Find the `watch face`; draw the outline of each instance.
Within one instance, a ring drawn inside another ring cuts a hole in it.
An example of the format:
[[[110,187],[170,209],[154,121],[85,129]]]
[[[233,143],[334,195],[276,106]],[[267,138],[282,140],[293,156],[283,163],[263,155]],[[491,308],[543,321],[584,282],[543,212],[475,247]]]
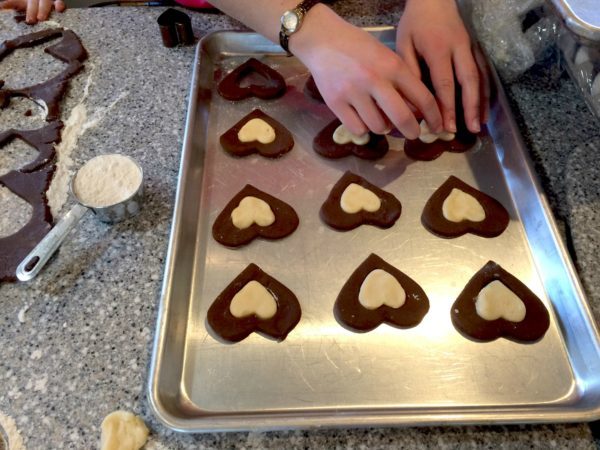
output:
[[[282,24],[286,31],[290,33],[294,33],[299,25],[299,18],[297,14],[293,11],[287,11],[283,14],[282,19]]]

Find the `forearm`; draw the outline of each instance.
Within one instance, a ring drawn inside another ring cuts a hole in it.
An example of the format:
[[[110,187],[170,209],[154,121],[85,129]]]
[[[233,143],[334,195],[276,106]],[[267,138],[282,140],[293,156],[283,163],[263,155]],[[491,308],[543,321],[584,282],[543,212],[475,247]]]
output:
[[[225,13],[241,22],[274,42],[279,42],[279,33],[281,26],[280,19],[284,12],[296,7],[301,0],[214,0],[210,2]],[[292,49],[302,41],[309,38],[309,34],[313,34],[315,30],[322,29],[323,24],[330,23],[331,19],[340,19],[333,11],[323,4],[318,4],[309,11],[301,29],[290,38],[290,48]]]

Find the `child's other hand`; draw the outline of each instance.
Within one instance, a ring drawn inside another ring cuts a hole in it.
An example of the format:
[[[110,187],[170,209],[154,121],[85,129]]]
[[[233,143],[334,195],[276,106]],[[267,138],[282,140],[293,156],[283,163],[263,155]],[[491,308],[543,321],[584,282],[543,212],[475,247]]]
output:
[[[376,133],[384,133],[394,126],[408,138],[415,139],[419,134],[419,126],[411,107],[417,108],[433,130],[442,131],[442,117],[435,98],[402,58],[364,31],[346,22],[324,5],[316,5],[307,18],[301,30],[290,39],[290,49],[309,68],[324,99],[329,107],[352,133],[360,135],[370,130]]]
[[[40,21],[47,20],[53,8],[54,9],[59,12],[63,12],[66,8],[65,4],[63,0],[7,0],[3,1],[0,1],[0,9],[13,9],[19,11],[26,11],[26,22],[29,24],[34,24]]]
[[[476,59],[469,35],[461,19],[455,0],[408,0],[398,26],[397,37],[397,51],[409,65],[414,75],[420,77],[419,58],[423,58],[429,68],[432,81],[441,110],[445,130],[456,132],[454,73],[462,88],[462,102],[467,126],[471,132],[479,132],[481,122],[486,122],[489,104],[489,85],[486,71],[479,64],[480,58]]]

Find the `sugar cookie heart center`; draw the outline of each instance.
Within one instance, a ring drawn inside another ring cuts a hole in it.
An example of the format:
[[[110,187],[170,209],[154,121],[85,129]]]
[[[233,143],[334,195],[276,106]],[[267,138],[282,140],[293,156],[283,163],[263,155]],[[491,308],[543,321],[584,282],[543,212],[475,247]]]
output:
[[[450,221],[458,223],[464,220],[468,220],[472,222],[481,222],[487,217],[484,209],[479,201],[475,197],[454,187],[443,203],[442,208],[443,217]]]
[[[389,273],[381,269],[375,269],[369,273],[362,283],[359,293],[359,301],[361,305],[367,309],[372,310],[376,309],[384,305],[397,309],[404,305],[406,298],[406,293],[396,278]]]
[[[443,131],[439,133],[435,133],[431,131],[428,125],[424,119],[420,123],[420,132],[419,139],[423,142],[429,144],[434,142],[439,139],[445,141],[451,141],[455,138],[455,134],[450,132]]]
[[[240,142],[252,142],[257,141],[263,144],[273,143],[276,137],[275,129],[267,122],[259,118],[253,118],[244,124],[238,132],[238,138]]]
[[[353,134],[342,125],[339,125],[336,129],[333,134],[333,140],[336,144],[341,145],[347,144],[351,142],[357,145],[365,145],[369,142],[370,138],[369,132],[359,136]]]
[[[376,212],[381,206],[381,199],[376,194],[360,185],[351,182],[345,189],[342,194],[340,201],[340,205],[343,211],[350,214],[358,213],[359,211],[364,210],[368,212]]]
[[[231,302],[229,308],[230,312],[234,317],[239,318],[255,315],[259,318],[265,320],[274,317],[277,311],[277,303],[273,295],[262,284],[255,280],[251,280],[241,289],[236,293]]]
[[[512,291],[500,281],[496,280],[490,283],[483,288],[478,295],[475,304],[477,314],[485,320],[491,321],[501,318],[513,322],[520,322],[525,318],[526,312],[526,307],[522,300]]]
[[[252,196],[247,196],[242,199],[237,207],[231,212],[231,218],[234,226],[239,229],[245,229],[249,227],[254,223],[262,227],[272,225],[275,221],[275,216],[269,204],[263,200]]]

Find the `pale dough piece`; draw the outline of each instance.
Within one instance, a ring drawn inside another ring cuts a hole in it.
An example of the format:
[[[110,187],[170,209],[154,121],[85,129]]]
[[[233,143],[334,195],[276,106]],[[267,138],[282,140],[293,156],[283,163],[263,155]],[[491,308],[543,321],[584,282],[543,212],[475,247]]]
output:
[[[343,211],[350,214],[353,214],[363,210],[370,212],[376,212],[381,206],[381,199],[373,192],[356,183],[351,183],[346,188],[342,194],[340,201],[340,205]]]
[[[149,431],[143,421],[137,416],[130,412],[124,411],[114,411],[105,417],[101,426],[101,450],[138,450],[146,443]]]
[[[399,308],[404,305],[406,298],[406,293],[396,278],[387,272],[381,269],[375,269],[367,275],[362,284],[359,293],[359,301],[363,307],[369,310],[373,310],[378,308],[384,304],[392,308]]]
[[[370,141],[370,137],[369,132],[359,136],[353,134],[342,125],[339,125],[336,129],[333,134],[333,140],[336,144],[341,145],[347,144],[351,142],[357,145],[366,145]]]
[[[269,204],[263,200],[252,196],[247,196],[242,199],[237,207],[232,211],[231,216],[234,226],[239,229],[245,229],[249,227],[254,223],[260,226],[271,226],[275,221],[275,216]]]
[[[477,199],[471,195],[454,187],[443,203],[442,208],[443,217],[450,221],[458,223],[464,220],[468,220],[472,222],[482,222],[486,217],[485,210]]]
[[[450,132],[443,131],[440,133],[433,133],[430,129],[428,125],[424,119],[420,123],[420,134],[419,139],[423,142],[429,144],[434,142],[439,139],[446,141],[451,141],[455,138],[455,134]]]
[[[275,141],[276,135],[274,128],[265,121],[259,118],[253,118],[243,125],[242,127],[238,132],[238,138],[240,142],[250,142],[257,141],[263,144],[269,144]]]
[[[237,318],[241,318],[254,315],[264,320],[272,318],[277,313],[277,304],[273,296],[262,284],[255,280],[251,280],[241,289],[236,293],[231,302],[229,308],[232,315]]]
[[[526,317],[526,307],[522,300],[512,291],[500,281],[496,280],[490,283],[481,290],[477,297],[475,306],[477,314],[485,320],[491,321],[501,318],[513,322],[521,322]]]

